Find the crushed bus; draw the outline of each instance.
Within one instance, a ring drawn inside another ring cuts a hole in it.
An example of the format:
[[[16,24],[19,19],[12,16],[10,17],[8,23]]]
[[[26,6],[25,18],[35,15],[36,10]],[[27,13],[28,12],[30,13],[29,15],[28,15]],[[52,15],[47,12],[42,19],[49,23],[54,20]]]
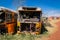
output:
[[[20,7],[19,9],[18,7],[18,11],[17,9],[18,13],[17,25],[19,28],[20,32],[26,31],[29,32],[33,32],[40,33],[41,31],[42,24],[41,23],[41,19],[42,13],[41,8],[31,7]]]
[[[1,34],[6,33],[10,33],[8,34],[14,33],[14,29],[17,24],[17,17],[16,19],[17,15],[16,12],[10,9],[2,7],[0,7],[0,32]]]

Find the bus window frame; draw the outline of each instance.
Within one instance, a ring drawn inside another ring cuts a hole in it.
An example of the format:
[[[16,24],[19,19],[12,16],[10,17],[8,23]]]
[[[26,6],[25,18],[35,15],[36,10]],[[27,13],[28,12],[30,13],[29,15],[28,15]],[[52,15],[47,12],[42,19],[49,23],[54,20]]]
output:
[[[12,22],[12,12],[6,12],[5,16],[6,14],[6,20],[8,22]],[[9,18],[7,18],[8,17],[7,14],[9,15]]]

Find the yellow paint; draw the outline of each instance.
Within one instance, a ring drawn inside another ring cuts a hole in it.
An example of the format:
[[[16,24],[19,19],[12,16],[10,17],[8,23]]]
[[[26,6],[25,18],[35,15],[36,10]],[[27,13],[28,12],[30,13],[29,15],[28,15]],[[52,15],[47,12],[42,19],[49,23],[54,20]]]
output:
[[[19,22],[17,22],[17,26],[20,27],[21,25],[21,23]]]
[[[39,33],[40,32],[36,32],[34,33],[38,35]]]
[[[41,26],[41,22],[37,22],[36,24],[36,28],[40,28]]]

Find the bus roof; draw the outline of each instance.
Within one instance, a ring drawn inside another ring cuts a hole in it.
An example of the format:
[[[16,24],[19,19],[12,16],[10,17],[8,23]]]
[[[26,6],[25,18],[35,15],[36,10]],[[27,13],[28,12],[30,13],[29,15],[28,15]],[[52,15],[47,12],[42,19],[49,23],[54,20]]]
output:
[[[17,12],[11,9],[3,7],[0,7],[0,10],[6,10],[17,13]]]
[[[37,7],[19,7],[18,10],[23,10],[26,11],[24,10],[29,11],[41,11],[41,8]]]

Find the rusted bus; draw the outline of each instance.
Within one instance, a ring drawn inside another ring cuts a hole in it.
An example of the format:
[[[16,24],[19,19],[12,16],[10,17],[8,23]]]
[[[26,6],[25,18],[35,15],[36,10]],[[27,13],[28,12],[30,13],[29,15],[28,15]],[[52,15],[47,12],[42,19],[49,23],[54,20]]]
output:
[[[26,31],[32,32],[30,31],[38,33],[36,32],[39,32],[40,33],[42,25],[41,20],[42,13],[41,8],[31,7],[22,7],[18,8],[18,10],[19,14],[18,12],[19,16],[18,14],[18,22],[17,20],[18,24],[19,24],[21,25],[16,25],[20,27],[19,28],[21,32]],[[19,22],[20,22],[21,23],[19,23]]]
[[[15,27],[16,25],[17,27],[17,12],[14,11],[10,9],[6,8],[2,7],[4,8],[0,8],[0,27],[2,27],[5,27],[3,28],[2,28],[4,30],[4,28],[6,28],[5,34],[6,33],[10,33],[8,34],[14,33]],[[0,29],[0,31],[4,32],[1,30],[1,28]],[[5,26],[3,26],[3,25],[4,25]]]

